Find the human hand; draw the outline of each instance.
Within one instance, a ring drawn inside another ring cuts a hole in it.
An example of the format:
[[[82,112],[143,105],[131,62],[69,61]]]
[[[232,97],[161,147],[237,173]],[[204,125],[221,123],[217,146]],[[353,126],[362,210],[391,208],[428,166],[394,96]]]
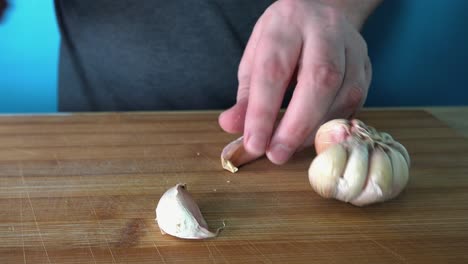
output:
[[[239,66],[238,77],[239,84],[236,105],[219,115],[220,126],[226,131],[232,133],[244,132],[244,145],[247,152],[260,156],[264,154],[275,164],[283,164],[300,148],[311,145],[316,131],[321,124],[329,119],[352,116],[364,103],[371,80],[371,65],[368,57],[366,42],[358,31],[366,16],[361,16],[351,9],[346,9],[317,0],[279,0],[270,6],[259,19],[254,28],[245,50]],[[292,80],[297,82],[292,98],[278,126],[274,127],[287,86]]]

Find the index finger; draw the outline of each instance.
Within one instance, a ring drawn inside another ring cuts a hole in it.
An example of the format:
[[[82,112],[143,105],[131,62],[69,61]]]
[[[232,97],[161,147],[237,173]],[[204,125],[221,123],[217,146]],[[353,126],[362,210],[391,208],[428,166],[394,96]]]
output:
[[[313,133],[329,110],[342,84],[345,68],[345,52],[343,43],[335,39],[331,39],[324,36],[320,37],[314,35],[314,37],[306,40],[303,52],[302,64],[298,78],[298,82],[293,95],[285,114],[273,137],[267,153],[268,158],[274,163],[278,164],[282,164],[287,161],[292,154],[306,141],[307,137]]]
[[[284,94],[296,66],[300,52],[302,40],[300,33],[296,30],[287,28],[283,25],[277,23],[273,17],[271,24],[265,25],[262,35],[257,45],[253,68],[252,70],[248,103],[245,121],[244,136],[244,142],[246,150],[251,153],[260,155],[264,153],[266,149],[272,133],[274,124],[281,105]]]

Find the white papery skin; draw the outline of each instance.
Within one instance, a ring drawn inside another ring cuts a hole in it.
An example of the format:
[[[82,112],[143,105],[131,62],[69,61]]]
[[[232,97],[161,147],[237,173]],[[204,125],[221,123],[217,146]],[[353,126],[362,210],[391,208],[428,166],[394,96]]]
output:
[[[156,208],[156,220],[160,229],[163,234],[168,234],[179,238],[188,239],[203,239],[216,237],[222,228],[220,228],[215,232],[209,231],[207,223],[203,217],[199,208],[190,194],[186,189],[185,184],[178,184],[165,192],[160,199]]]
[[[407,185],[409,178],[410,157],[405,147],[394,139],[387,133],[378,131],[374,128],[366,125],[358,119],[348,120],[338,119],[327,122],[319,128],[315,140],[315,145],[317,156],[312,162],[309,168],[309,180],[314,190],[320,195],[326,198],[333,198],[359,206],[363,206],[386,201],[394,198],[400,194]],[[341,171],[340,176],[335,173]],[[340,151],[336,153],[337,147]],[[323,191],[326,185],[326,192]]]

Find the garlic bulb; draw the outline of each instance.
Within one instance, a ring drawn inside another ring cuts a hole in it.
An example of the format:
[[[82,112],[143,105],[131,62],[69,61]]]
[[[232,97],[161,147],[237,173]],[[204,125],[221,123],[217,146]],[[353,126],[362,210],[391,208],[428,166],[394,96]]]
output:
[[[176,186],[169,189],[163,194],[158,203],[156,210],[156,220],[160,229],[162,234],[168,234],[179,238],[190,239],[202,239],[216,237],[224,227],[218,228],[217,232],[211,232],[208,228],[207,224],[201,213],[199,208],[190,194],[186,189],[186,185],[182,184],[177,184]]]
[[[388,133],[378,132],[375,128],[365,125],[362,121],[355,119],[351,120],[337,119],[328,122],[321,126],[317,132],[315,140],[315,145],[317,156],[312,162],[308,170],[309,180],[314,190],[320,195],[326,198],[333,198],[359,206],[363,206],[392,199],[400,194],[407,184],[409,177],[410,157],[405,147],[393,139]]]
[[[243,145],[243,137],[241,137],[229,143],[223,150],[221,154],[221,163],[223,168],[233,173],[238,172],[238,167],[261,157],[261,155],[252,155],[246,151]]]

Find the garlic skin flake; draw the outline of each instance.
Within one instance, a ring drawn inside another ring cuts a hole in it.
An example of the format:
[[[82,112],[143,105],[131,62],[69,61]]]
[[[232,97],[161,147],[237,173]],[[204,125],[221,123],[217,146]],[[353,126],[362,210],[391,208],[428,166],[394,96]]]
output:
[[[316,133],[315,146],[317,156],[312,162],[309,168],[309,180],[314,190],[324,198],[333,198],[359,206],[363,206],[386,201],[394,198],[400,194],[406,186],[409,179],[410,157],[405,147],[394,139],[389,133],[381,132],[357,119],[350,120],[336,119],[323,124]],[[323,191],[326,185],[326,192]],[[338,176],[337,172],[342,172]]]
[[[217,232],[212,232],[208,229],[208,225],[203,217],[199,208],[190,194],[187,190],[185,184],[178,184],[165,192],[160,199],[156,208],[156,220],[162,234],[168,234],[179,238],[188,239],[203,239],[216,237],[224,227],[218,228]]]

